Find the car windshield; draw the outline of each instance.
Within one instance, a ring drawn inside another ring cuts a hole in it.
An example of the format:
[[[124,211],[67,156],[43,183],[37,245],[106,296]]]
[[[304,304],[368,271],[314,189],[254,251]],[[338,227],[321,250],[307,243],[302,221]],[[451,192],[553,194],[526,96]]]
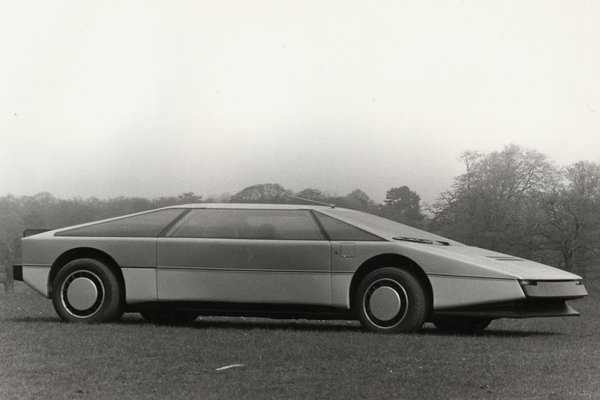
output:
[[[451,244],[458,244],[458,243],[437,235],[415,228],[387,219],[363,212],[346,209],[332,208],[319,211],[326,214],[352,224],[360,228],[391,240],[398,237],[405,238],[425,239],[435,242],[443,242]]]

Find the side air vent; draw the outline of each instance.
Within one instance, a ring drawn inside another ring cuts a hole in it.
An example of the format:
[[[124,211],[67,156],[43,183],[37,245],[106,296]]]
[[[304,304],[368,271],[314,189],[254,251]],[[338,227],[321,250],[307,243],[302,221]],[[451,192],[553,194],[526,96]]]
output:
[[[427,244],[437,244],[447,246],[451,245],[450,244],[449,242],[441,241],[426,239],[410,237],[403,237],[399,236],[397,237],[393,237],[394,240],[411,242]]]

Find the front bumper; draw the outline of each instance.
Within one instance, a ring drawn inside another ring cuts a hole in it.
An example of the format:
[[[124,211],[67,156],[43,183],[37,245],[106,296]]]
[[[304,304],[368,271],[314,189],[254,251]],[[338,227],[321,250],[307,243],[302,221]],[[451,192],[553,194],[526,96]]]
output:
[[[573,280],[565,281],[535,281],[523,280],[520,281],[521,287],[527,298],[532,299],[559,299],[568,300],[580,298],[587,296],[588,292],[582,282]]]
[[[482,317],[495,319],[502,318],[523,318],[546,317],[556,317],[579,316],[578,312],[564,302],[565,301],[530,301],[496,304],[484,306],[452,309],[434,312],[433,317],[438,316]]]
[[[565,301],[581,298],[587,296],[588,292],[580,280],[558,281],[539,281],[525,280],[519,282],[526,297],[521,300],[463,307],[457,307],[436,311],[432,316],[455,316],[496,318],[519,318],[579,316],[578,312],[568,305]]]

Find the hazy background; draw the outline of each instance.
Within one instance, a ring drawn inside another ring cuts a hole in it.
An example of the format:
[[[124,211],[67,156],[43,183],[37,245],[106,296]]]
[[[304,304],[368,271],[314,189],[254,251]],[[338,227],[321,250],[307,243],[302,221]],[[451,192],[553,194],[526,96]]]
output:
[[[390,187],[408,185],[426,201],[433,201],[465,168],[457,159],[464,150],[492,151],[510,143],[539,150],[560,164],[600,159],[600,2],[590,1],[411,1],[251,1],[215,2],[111,1],[93,2],[59,1],[4,2],[0,19],[0,194],[28,195],[47,190],[57,197],[163,196],[192,191],[203,195],[233,193],[255,183],[277,182],[294,191],[313,186],[333,194],[344,194],[358,187],[379,201]]]

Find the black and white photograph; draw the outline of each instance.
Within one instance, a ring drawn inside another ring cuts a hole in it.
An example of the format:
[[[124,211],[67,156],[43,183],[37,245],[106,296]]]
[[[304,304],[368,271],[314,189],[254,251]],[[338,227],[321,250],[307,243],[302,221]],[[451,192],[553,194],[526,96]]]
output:
[[[380,1],[346,0],[116,1],[30,0],[2,3],[0,25],[0,399],[479,399],[600,400],[600,26],[600,2],[469,0]]]

